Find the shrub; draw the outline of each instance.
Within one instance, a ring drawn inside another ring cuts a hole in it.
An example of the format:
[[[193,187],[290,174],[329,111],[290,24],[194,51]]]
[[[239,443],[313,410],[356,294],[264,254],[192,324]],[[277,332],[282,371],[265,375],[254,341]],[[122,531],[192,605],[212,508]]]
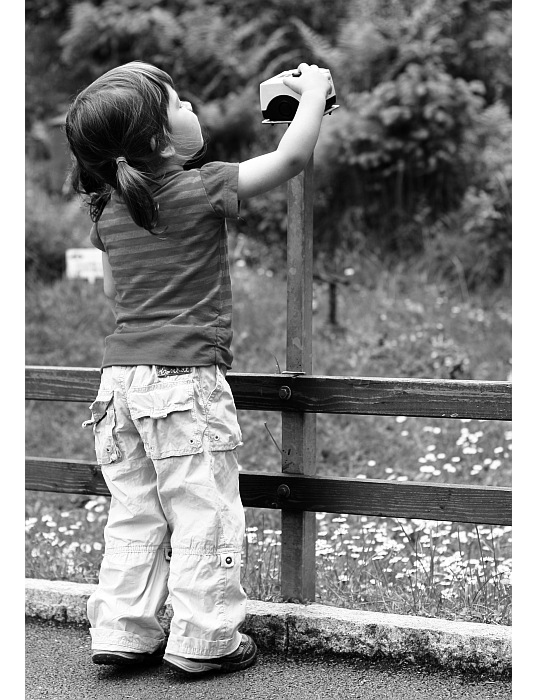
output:
[[[472,183],[465,192],[460,207],[437,220],[429,229],[425,227],[424,231],[425,249],[432,269],[439,271],[445,278],[463,272],[468,288],[472,289],[480,285],[497,285],[510,279],[512,252],[512,239],[511,235],[512,213],[511,119],[507,107],[499,101],[483,111],[476,122],[474,141],[470,146],[467,157],[472,169]]]
[[[354,95],[343,115],[334,117],[322,134],[319,149],[322,180],[327,189],[325,204],[328,216],[336,207],[341,211],[346,205],[358,202],[364,207],[364,223],[371,235],[384,238],[388,248],[394,247],[389,235],[396,225],[403,222],[425,203],[435,215],[457,206],[470,180],[468,135],[482,107],[481,86],[448,75],[440,65],[432,61],[423,65],[411,62],[396,79],[383,82],[371,91]],[[342,189],[343,180],[349,180],[349,170],[351,183]]]

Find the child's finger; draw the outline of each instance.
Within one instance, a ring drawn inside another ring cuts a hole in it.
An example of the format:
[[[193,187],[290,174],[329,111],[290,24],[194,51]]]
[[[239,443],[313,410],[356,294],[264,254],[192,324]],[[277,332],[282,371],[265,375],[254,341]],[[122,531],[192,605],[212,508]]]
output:
[[[327,95],[330,90],[330,86],[329,82],[321,72],[317,65],[309,65],[306,63],[301,63],[296,71],[283,78],[283,83],[292,90],[300,94],[306,89],[313,86],[320,87],[325,81],[327,86],[326,89]]]
[[[314,65],[310,65],[304,62],[300,64],[299,64],[298,68],[293,71],[291,75],[293,76],[291,77],[300,77],[303,73],[304,69],[314,68],[318,68],[318,67]]]

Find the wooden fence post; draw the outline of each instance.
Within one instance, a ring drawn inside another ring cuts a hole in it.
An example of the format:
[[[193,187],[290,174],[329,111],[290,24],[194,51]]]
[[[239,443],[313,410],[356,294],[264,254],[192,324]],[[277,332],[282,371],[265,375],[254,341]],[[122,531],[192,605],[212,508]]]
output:
[[[312,374],[312,289],[313,253],[313,155],[305,169],[288,183],[287,277],[287,333],[286,372]],[[286,511],[284,506],[282,513],[281,590],[283,600],[315,601],[315,574],[316,517],[314,512],[293,513]],[[287,473],[314,475],[316,470],[315,460],[316,450],[316,415],[311,413],[282,412],[282,472]]]

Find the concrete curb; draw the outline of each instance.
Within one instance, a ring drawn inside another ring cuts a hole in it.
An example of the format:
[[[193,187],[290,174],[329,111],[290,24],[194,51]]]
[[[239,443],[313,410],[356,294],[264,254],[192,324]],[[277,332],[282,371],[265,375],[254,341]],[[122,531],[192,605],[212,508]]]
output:
[[[512,638],[511,627],[478,623],[458,622],[420,617],[357,611],[316,604],[269,603],[251,600],[247,604],[247,614],[243,631],[253,635],[259,647],[296,655],[301,653],[340,655],[371,659],[388,659],[433,665],[452,670],[473,671],[499,675],[511,672]],[[60,622],[88,625],[85,606],[96,585],[26,578],[26,616]],[[172,609],[167,603],[161,615],[161,624],[168,632]]]

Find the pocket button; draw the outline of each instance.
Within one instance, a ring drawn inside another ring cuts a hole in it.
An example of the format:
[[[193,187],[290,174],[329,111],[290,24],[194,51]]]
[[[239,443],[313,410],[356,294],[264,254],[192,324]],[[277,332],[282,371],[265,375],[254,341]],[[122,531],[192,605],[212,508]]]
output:
[[[228,554],[222,554],[220,558],[221,563],[221,567],[222,566],[226,568],[231,568],[234,566],[235,560],[234,556],[232,554],[226,553]]]

